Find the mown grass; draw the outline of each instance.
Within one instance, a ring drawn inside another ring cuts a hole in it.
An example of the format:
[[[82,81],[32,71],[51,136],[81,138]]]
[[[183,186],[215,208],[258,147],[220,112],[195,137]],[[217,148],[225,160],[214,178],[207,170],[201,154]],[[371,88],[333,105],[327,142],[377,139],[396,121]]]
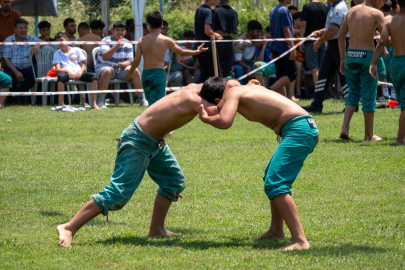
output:
[[[312,247],[307,251],[282,252],[278,249],[289,242],[290,234],[286,229],[286,240],[267,240],[254,243],[252,239],[267,230],[270,222],[269,202],[263,191],[262,175],[266,165],[277,144],[276,137],[272,131],[256,123],[250,123],[238,115],[232,129],[221,131],[203,124],[197,119],[177,131],[168,143],[186,174],[187,187],[180,201],[172,205],[166,223],[168,229],[184,234],[180,239],[146,239],[157,187],[147,175],[130,202],[120,211],[110,213],[108,224],[101,215],[87,224],[75,236],[72,249],[57,248],[56,225],[67,221],[82,207],[89,197],[107,185],[114,166],[117,140],[122,132],[144,109],[124,106],[106,110],[69,113],[53,112],[47,107],[9,107],[0,111],[0,251],[1,269],[92,268],[143,269],[165,268],[170,269],[280,269],[289,268],[312,269],[388,269],[405,267],[405,181],[405,147],[394,146],[400,110],[383,109],[376,112],[375,133],[386,140],[378,143],[363,142],[363,118],[361,113],[356,113],[352,121],[351,134],[352,140],[345,142],[338,139],[343,115],[335,113],[344,107],[341,101],[328,101],[325,105],[325,114],[314,116],[321,133],[320,142],[313,154],[308,157],[304,167],[293,186],[293,194],[306,235]]]

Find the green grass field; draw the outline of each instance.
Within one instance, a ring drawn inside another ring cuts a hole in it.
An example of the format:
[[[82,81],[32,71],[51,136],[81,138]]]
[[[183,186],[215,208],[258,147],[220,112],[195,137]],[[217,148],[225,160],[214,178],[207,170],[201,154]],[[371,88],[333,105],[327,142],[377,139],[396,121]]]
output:
[[[351,140],[347,142],[338,139],[343,115],[334,113],[344,108],[342,101],[326,101],[324,114],[313,116],[320,130],[320,142],[314,152],[308,158],[292,190],[306,235],[311,245],[311,250],[284,252],[278,249],[290,242],[290,235],[286,227],[286,239],[252,242],[253,238],[266,231],[270,223],[269,201],[264,193],[262,177],[265,167],[277,144],[275,135],[269,128],[250,122],[238,115],[232,129],[221,131],[201,123],[198,118],[176,132],[168,142],[184,171],[187,183],[182,199],[171,206],[166,223],[167,229],[184,234],[180,239],[147,239],[153,204],[157,187],[147,175],[130,202],[121,211],[110,212],[108,224],[103,216],[98,216],[82,228],[75,236],[72,248],[57,248],[58,237],[54,227],[69,220],[90,197],[107,185],[114,166],[117,141],[121,133],[144,109],[137,107],[122,106],[106,110],[69,113],[53,112],[47,107],[8,107],[0,111],[0,257],[2,269],[79,269],[102,268],[131,269],[281,269],[289,268],[310,269],[400,269],[405,267],[405,147],[394,146],[398,126],[399,110],[383,109],[376,112],[375,133],[386,140],[376,143],[362,141],[364,129],[362,113],[356,113],[352,121]]]

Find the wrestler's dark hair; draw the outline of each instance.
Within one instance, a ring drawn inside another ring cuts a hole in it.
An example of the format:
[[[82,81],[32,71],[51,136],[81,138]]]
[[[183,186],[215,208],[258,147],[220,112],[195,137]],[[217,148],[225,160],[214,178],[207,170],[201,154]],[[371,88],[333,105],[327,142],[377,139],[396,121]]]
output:
[[[66,34],[62,32],[58,32],[54,37],[55,40],[61,38],[67,39],[67,38]]]
[[[47,21],[40,21],[42,22],[38,23],[38,28],[40,29],[47,28],[51,28],[51,23],[50,23]]]
[[[288,8],[288,9],[291,13],[291,10],[297,10],[298,12],[298,8],[292,5],[291,4]]]
[[[215,77],[211,77],[205,81],[199,94],[199,96],[211,103],[215,104],[215,99],[217,98],[222,99],[226,84],[227,83],[229,79],[225,78]]]
[[[251,20],[250,22],[249,20],[248,27],[248,31],[251,30],[260,30],[260,31],[262,30],[262,26],[261,23],[256,20]]]
[[[122,28],[126,30],[126,26],[124,22],[120,21],[116,21],[115,23],[114,21],[113,28],[113,29],[118,28]]]
[[[83,22],[82,22],[78,25],[78,29],[89,30],[90,30],[90,28],[88,24],[89,23]]]
[[[103,21],[99,20],[94,20],[90,23],[90,27],[92,30],[97,29],[104,29],[105,27],[105,23]]]
[[[74,23],[76,21],[72,18],[68,18],[64,20],[63,25],[65,27],[67,27],[69,23],[73,23],[72,22]]]
[[[293,16],[293,20],[301,19],[302,12],[296,12]]]
[[[402,8],[405,8],[405,0],[397,0],[398,5]]]
[[[163,20],[163,15],[160,11],[156,10],[153,10],[148,13],[146,17],[146,22],[154,29],[161,28]]]

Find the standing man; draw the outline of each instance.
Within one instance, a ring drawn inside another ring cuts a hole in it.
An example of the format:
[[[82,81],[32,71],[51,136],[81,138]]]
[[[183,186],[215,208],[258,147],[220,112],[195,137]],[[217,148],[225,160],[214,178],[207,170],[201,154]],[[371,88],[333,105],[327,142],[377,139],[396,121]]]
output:
[[[77,41],[79,38],[73,34],[77,33],[76,32],[76,25],[75,20],[71,18],[66,18],[63,23],[65,31],[65,35],[68,37],[69,41]]]
[[[291,3],[291,0],[279,0],[279,5],[272,9],[270,15],[270,29],[272,38],[293,38],[293,20],[292,16],[286,6]],[[287,97],[285,86],[290,83],[296,80],[297,70],[295,60],[296,56],[296,52],[295,50],[275,62],[276,76],[277,81],[269,88]],[[276,58],[289,49],[294,46],[293,41],[270,42],[270,47],[273,59]]]
[[[219,0],[205,0],[203,4],[196,10],[194,27],[195,39],[198,40],[211,40],[211,35],[215,35],[215,39],[223,40],[223,37],[219,33],[215,33],[212,29],[213,19],[213,12],[210,6],[216,6],[219,4]],[[211,43],[209,42],[204,44],[208,50],[196,56],[199,63],[201,73],[198,83],[203,83],[207,79],[214,76],[214,63],[212,53]],[[194,50],[198,48],[202,43],[195,43],[193,47]]]
[[[105,23],[103,21],[99,20],[94,20],[90,23],[90,27],[91,29],[93,34],[97,35],[101,38],[103,38],[104,29],[105,27]]]
[[[238,14],[229,4],[229,0],[220,0],[220,4],[213,10],[213,30],[217,33],[222,36],[224,40],[232,40],[231,34],[237,34],[238,18]],[[233,42],[224,42],[222,43],[218,43],[216,44],[218,55],[218,59],[220,67],[221,67],[222,77],[229,78],[235,78],[234,67],[235,63]]]
[[[328,0],[330,7],[326,22],[326,28],[313,32],[313,37],[320,37],[320,39],[313,43],[313,51],[317,53],[324,42],[328,41],[328,45],[320,69],[318,81],[315,87],[314,100],[309,106],[302,106],[307,112],[322,113],[323,103],[332,78],[337,71],[339,71],[340,63],[340,57],[338,39],[341,27],[348,11],[345,1],[341,0]],[[343,96],[346,97],[348,92],[348,88],[345,77],[342,73],[338,72],[339,77],[342,87]],[[348,42],[349,36],[348,32],[345,38],[347,44]]]
[[[102,39],[97,35],[90,32],[90,28],[88,24],[84,22],[83,22],[79,24],[78,29],[79,34],[80,38],[79,37],[78,41],[101,41]],[[93,49],[97,47],[99,45],[77,45],[77,47],[81,48],[86,51],[87,55],[87,72],[95,73],[95,66],[93,57],[92,53]]]
[[[14,25],[15,21],[21,17],[19,12],[11,9],[11,1],[9,0],[0,0],[0,6],[1,4],[0,13],[0,42],[2,42],[8,37],[14,34]]]
[[[327,15],[329,10],[325,5],[319,2],[319,0],[310,0],[310,3],[305,4],[302,11],[301,20],[300,37],[307,37],[312,33],[319,30],[324,28],[326,23]],[[325,44],[323,44],[318,48],[318,52],[315,52],[313,48],[314,41],[307,41],[301,45],[302,51],[305,51],[306,59],[306,68],[309,68],[311,70],[314,86],[317,84],[319,73],[319,69],[323,60],[325,52]]]

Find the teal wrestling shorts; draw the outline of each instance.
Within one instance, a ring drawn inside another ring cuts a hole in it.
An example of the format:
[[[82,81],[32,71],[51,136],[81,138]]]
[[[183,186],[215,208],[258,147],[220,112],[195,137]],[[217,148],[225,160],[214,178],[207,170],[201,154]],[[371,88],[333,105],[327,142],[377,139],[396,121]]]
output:
[[[291,195],[292,184],[295,180],[303,166],[305,160],[309,154],[313,152],[318,141],[319,133],[314,119],[309,115],[304,115],[292,119],[285,124],[281,131],[281,135],[282,139],[271,158],[265,170],[264,179],[264,189],[266,194],[270,200],[273,200],[276,196],[287,193]]]
[[[387,75],[386,66],[382,56],[378,59],[377,63],[377,67],[378,77],[379,80],[383,80],[387,78]]]
[[[401,108],[401,110],[405,110],[405,55],[400,55],[402,56],[393,56],[391,63],[390,70],[390,74],[392,82],[394,86],[397,100]]]
[[[151,137],[142,130],[137,123],[137,118],[128,128],[123,131],[119,141],[114,171],[110,180],[110,186],[106,186],[103,191],[91,196],[100,208],[103,215],[108,215],[108,211],[113,211],[120,210],[132,197],[142,180],[146,170],[150,177],[160,188],[156,191],[166,198],[172,201],[177,201],[185,187],[185,177],[176,159],[168,146],[164,140],[159,141]]]
[[[142,71],[142,84],[146,100],[148,101],[149,105],[149,106],[165,96],[166,90],[166,74],[165,70],[161,69],[148,69]]]
[[[345,74],[347,83],[349,87],[348,95],[346,99],[346,105],[350,105],[358,108],[360,99],[362,99],[363,107],[363,112],[375,112],[377,89],[378,80],[371,77],[369,73],[369,69],[371,61],[373,57],[374,52],[369,50],[355,50],[349,49],[347,52],[347,57],[345,63]]]
[[[262,75],[265,76],[269,76],[275,74],[276,74],[275,63],[271,63],[273,64],[268,65],[262,69],[257,71],[256,74]],[[267,64],[266,62],[259,61],[254,63],[253,69],[256,69],[263,66]]]
[[[390,71],[391,62],[393,57],[393,48],[389,46],[386,46],[387,49],[389,53],[389,55],[386,59],[385,56],[384,52],[383,54],[384,56],[383,58],[386,68],[387,75],[387,79],[390,83],[391,82]]]
[[[3,72],[0,72],[0,89],[11,88],[12,88],[12,78],[10,76]]]

